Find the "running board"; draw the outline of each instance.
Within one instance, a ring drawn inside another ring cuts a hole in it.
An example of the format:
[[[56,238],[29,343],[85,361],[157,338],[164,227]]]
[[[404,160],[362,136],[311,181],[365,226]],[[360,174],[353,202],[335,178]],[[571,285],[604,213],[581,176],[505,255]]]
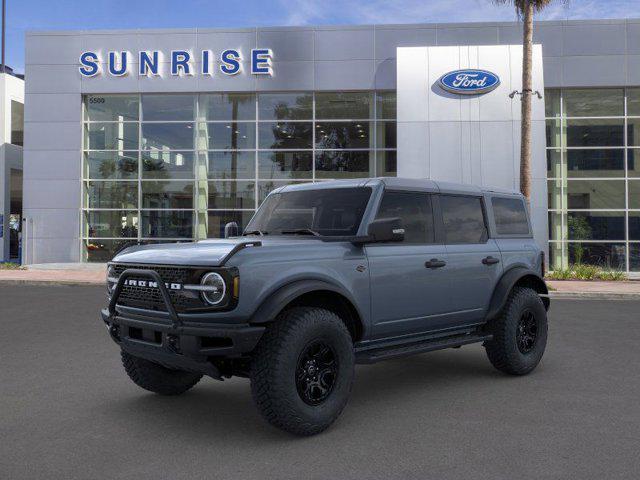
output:
[[[457,335],[426,340],[409,344],[400,345],[375,349],[356,351],[356,363],[361,364],[370,364],[389,359],[444,349],[458,347],[469,344],[487,341],[492,339],[492,335],[470,334]]]

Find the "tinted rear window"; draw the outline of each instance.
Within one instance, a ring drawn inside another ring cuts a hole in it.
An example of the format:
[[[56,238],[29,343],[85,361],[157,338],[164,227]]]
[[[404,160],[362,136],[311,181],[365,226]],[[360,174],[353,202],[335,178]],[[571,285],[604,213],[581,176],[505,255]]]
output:
[[[518,198],[492,198],[492,203],[496,226],[497,233],[500,235],[525,235],[530,234],[524,202]]]
[[[447,244],[471,244],[486,243],[488,236],[483,211],[481,199],[479,197],[457,196],[441,195],[441,202],[442,214]]]

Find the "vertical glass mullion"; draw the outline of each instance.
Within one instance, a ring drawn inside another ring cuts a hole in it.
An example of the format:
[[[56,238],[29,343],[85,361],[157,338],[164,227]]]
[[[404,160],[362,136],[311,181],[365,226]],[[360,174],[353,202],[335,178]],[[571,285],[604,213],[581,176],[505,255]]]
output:
[[[312,182],[315,183],[316,181],[316,119],[316,93],[315,90],[312,94]]]
[[[142,163],[142,152],[143,148],[142,139],[142,95],[138,93],[138,103],[139,107],[138,118],[138,132],[139,136],[138,143],[138,183],[138,207],[137,211],[138,219],[138,229],[137,240],[140,244],[142,237],[142,183],[143,168]]]
[[[377,142],[378,122],[377,108],[378,98],[378,92],[374,90],[373,95],[373,122],[369,123],[373,125],[373,133],[372,137],[373,141],[373,159],[369,161],[373,161],[373,171],[374,177],[380,176],[378,172],[377,151],[378,146]]]
[[[256,93],[255,98],[255,117],[254,126],[255,130],[254,141],[254,149],[255,147],[254,156],[255,161],[254,186],[254,212],[259,206],[259,159],[258,155],[259,135],[259,95],[260,94]]]
[[[625,264],[627,275],[630,271],[630,258],[629,227],[629,184],[628,161],[628,150],[629,146],[628,131],[628,121],[627,90],[626,87],[623,91],[624,97],[624,124],[624,130],[623,134],[624,142],[624,156],[625,178],[625,259],[626,266]]]

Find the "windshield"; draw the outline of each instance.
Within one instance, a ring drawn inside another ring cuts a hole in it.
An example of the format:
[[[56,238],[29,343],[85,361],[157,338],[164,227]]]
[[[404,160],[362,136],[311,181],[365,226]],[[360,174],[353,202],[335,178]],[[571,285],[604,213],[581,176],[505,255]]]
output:
[[[305,190],[278,193],[268,196],[254,217],[245,230],[245,235],[254,234],[291,234],[333,236],[355,236],[372,192],[371,188],[365,187],[356,188],[340,188]]]

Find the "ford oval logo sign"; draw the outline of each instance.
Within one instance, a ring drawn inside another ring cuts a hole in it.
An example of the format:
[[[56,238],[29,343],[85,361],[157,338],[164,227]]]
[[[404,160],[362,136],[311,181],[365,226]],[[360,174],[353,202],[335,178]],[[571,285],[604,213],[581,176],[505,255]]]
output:
[[[476,95],[490,92],[499,86],[500,80],[498,76],[488,71],[472,69],[465,69],[448,72],[439,79],[439,83],[442,88],[448,92],[465,95]]]

